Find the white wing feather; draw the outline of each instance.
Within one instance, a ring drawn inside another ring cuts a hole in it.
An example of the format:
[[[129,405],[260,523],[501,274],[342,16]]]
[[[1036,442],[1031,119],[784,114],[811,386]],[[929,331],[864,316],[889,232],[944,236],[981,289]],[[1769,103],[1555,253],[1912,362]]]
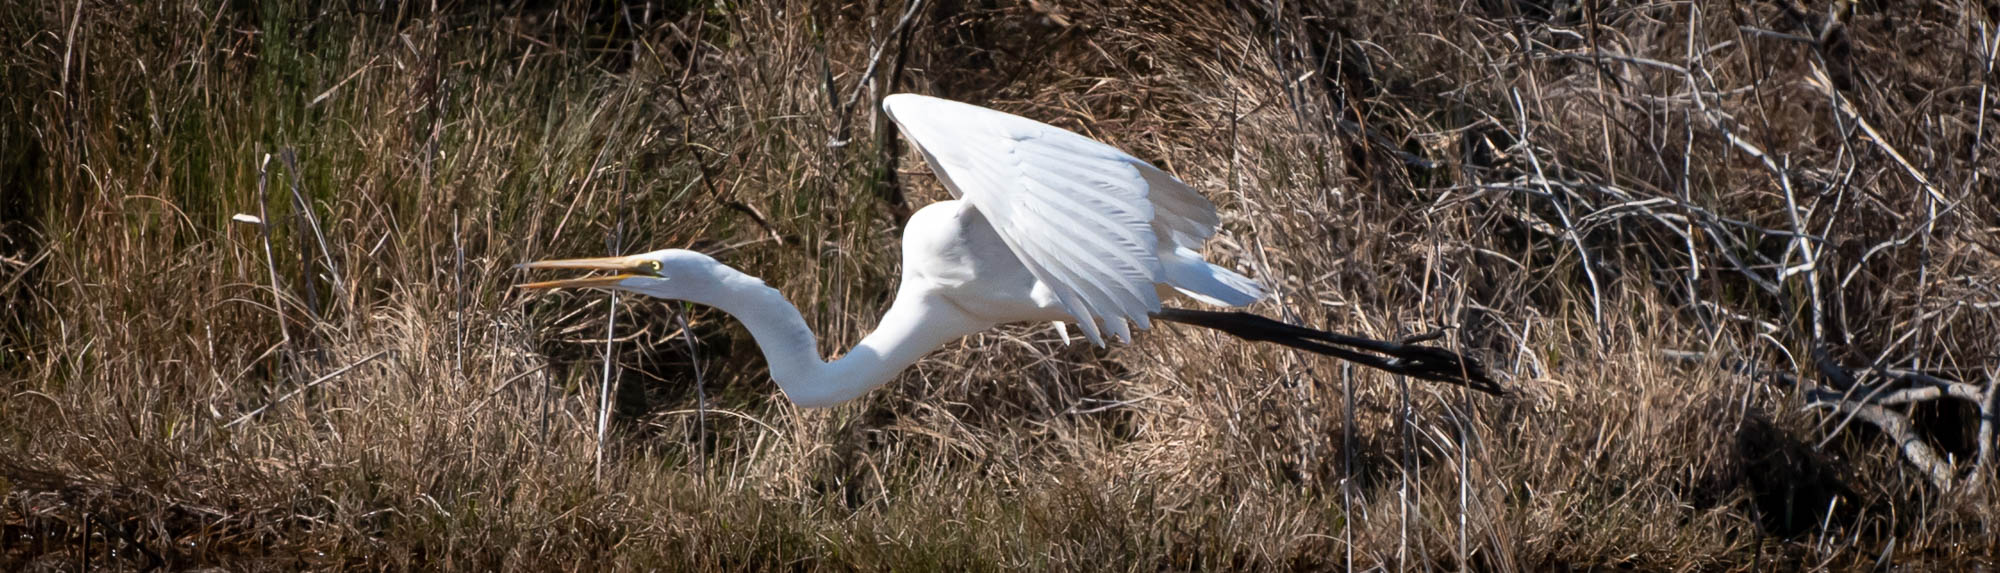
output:
[[[1180,181],[1143,160],[1087,137],[1033,120],[977,106],[914,94],[895,94],[884,99],[883,108],[920,149],[933,170],[955,196],[969,202],[982,213],[1031,273],[1048,285],[1091,342],[1103,345],[1099,326],[1121,340],[1130,341],[1128,320],[1145,329],[1161,305],[1155,284],[1166,280],[1158,248],[1198,249],[1219,221],[1211,203]]]

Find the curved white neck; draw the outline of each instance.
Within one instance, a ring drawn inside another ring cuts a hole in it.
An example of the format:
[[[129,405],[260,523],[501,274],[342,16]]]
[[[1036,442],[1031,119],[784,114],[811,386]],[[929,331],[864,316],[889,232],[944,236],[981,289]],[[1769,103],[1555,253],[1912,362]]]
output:
[[[873,331],[841,358],[828,364],[818,353],[816,337],[799,312],[779,291],[748,275],[736,271],[733,276],[725,276],[712,291],[682,298],[691,302],[716,307],[743,323],[756,341],[768,362],[772,378],[792,401],[803,407],[826,407],[848,400],[893,380],[898,373],[943,344],[989,328],[993,325],[975,318],[906,281],[894,302]]]

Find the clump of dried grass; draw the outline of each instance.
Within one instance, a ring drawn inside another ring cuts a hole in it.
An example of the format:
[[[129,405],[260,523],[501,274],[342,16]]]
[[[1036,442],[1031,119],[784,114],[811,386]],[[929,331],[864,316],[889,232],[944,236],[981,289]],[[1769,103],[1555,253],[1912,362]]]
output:
[[[1428,4],[1392,9],[1332,3],[1025,3],[923,6],[899,29],[904,4],[356,11],[137,4],[37,7],[0,16],[10,94],[0,100],[0,179],[13,191],[0,201],[0,321],[5,559],[47,567],[65,561],[335,567],[546,568],[593,560],[632,568],[1189,569],[1379,566],[1723,568],[1771,563],[1847,567],[1887,560],[1959,565],[1991,554],[1993,470],[1961,463],[1954,488],[1928,481],[1867,425],[1802,410],[1805,383],[1882,365],[1991,386],[1994,350],[1992,194],[1991,50],[1994,24],[1961,4],[1856,7],[1828,16],[1772,6]],[[717,313],[696,309],[684,334],[667,303],[626,300],[615,333],[616,421],[606,442],[596,432],[605,310],[601,295],[522,296],[510,263],[542,257],[692,245],[765,278],[799,302],[832,353],[864,334],[894,288],[898,193],[918,206],[945,194],[884,131],[871,101],[888,91],[922,91],[1024,113],[1104,139],[1183,175],[1222,205],[1226,223],[1211,256],[1268,280],[1277,295],[1259,311],[1382,338],[1453,324],[1453,343],[1485,353],[1520,392],[1494,401],[1171,326],[1112,351],[1060,346],[1043,326],[1005,328],[946,347],[891,386],[833,411],[797,411],[775,395],[747,336]],[[1941,452],[1976,457],[1966,405],[1900,406]],[[229,221],[234,213],[260,213],[269,229]]]

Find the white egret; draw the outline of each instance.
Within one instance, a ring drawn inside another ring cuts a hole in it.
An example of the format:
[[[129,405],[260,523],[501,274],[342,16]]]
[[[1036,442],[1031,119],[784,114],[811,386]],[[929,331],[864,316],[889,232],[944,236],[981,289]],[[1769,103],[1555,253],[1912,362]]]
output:
[[[772,377],[790,399],[803,407],[824,407],[851,399],[892,380],[895,375],[941,345],[1008,322],[1074,322],[1090,342],[1102,346],[1107,335],[1128,343],[1132,325],[1144,330],[1157,318],[1217,328],[1248,339],[1272,341],[1393,371],[1498,392],[1476,363],[1441,349],[1350,337],[1280,323],[1251,314],[1163,309],[1161,299],[1176,292],[1208,305],[1238,307],[1258,301],[1265,293],[1258,282],[1204,260],[1196,251],[1220,223],[1213,205],[1183,182],[1143,160],[1087,137],[1024,117],[959,102],[910,93],[885,97],[883,108],[918,149],[954,199],[935,203],[912,214],[904,229],[902,280],[895,300],[872,332],[837,361],[822,360],[814,334],[795,306],[761,280],[694,251],[671,249],[621,257],[541,261],[519,265],[523,268],[613,270],[622,274],[524,284],[531,289],[584,287],[620,290],[714,307],[742,321],[762,350]],[[1387,355],[1377,356],[1328,344],[1346,345]]]

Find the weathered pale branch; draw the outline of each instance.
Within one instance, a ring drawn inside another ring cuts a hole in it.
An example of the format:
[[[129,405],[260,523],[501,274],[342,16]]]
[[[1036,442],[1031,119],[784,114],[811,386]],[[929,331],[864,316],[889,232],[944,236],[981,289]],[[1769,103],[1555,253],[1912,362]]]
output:
[[[1973,402],[1980,410],[1979,449],[1972,471],[1963,478],[1967,484],[1973,484],[1991,469],[1995,453],[1996,414],[2000,412],[2000,378],[1989,380],[1985,387],[1904,369],[1886,368],[1855,369],[1869,376],[1858,380],[1852,370],[1839,366],[1821,352],[1815,352],[1815,367],[1841,387],[1814,387],[1806,391],[1806,407],[1814,409],[1829,409],[1843,414],[1842,420],[1828,435],[1829,440],[1854,420],[1868,422],[1894,441],[1904,458],[1941,489],[1953,489],[1958,469],[1925,439],[1907,415],[1888,407],[1952,398]],[[1732,373],[1790,388],[1802,387],[1799,378],[1788,373],[1758,368],[1745,360],[1725,359],[1721,365]],[[1657,351],[1662,357],[1682,362],[1702,362],[1708,359],[1707,353],[1664,349]],[[1910,386],[1889,390],[1891,382],[1901,382]]]
[[[323,383],[337,378],[353,369],[392,353],[388,350],[383,350],[348,365],[335,370],[297,388],[223,425],[224,428],[234,427],[247,421],[266,411],[270,408],[284,402],[305,391],[315,387]]]
[[[1815,389],[1808,394],[1808,408],[1828,408],[1845,413],[1852,417],[1872,424],[1895,442],[1907,461],[1918,468],[1933,484],[1941,489],[1951,489],[1954,472],[1950,463],[1942,458],[1935,449],[1918,434],[1913,424],[1906,415],[1886,408],[1878,404],[1857,402],[1844,399],[1844,394],[1822,389]]]
[[[1880,405],[1896,405],[1936,400],[1947,396],[1966,400],[1978,404],[1982,397],[1978,389],[1969,384],[1954,383],[1950,386],[1935,386],[1903,389],[1883,394],[1867,402]]]
[[[1995,455],[1996,441],[2000,441],[2000,436],[1996,436],[1996,425],[2000,425],[2000,395],[2000,376],[1989,371],[1988,382],[1986,386],[1984,399],[1980,406],[1980,423],[1978,433],[1978,446],[1973,473],[1965,479],[1970,483],[1974,483],[1983,476],[1988,475],[1991,470]]]

